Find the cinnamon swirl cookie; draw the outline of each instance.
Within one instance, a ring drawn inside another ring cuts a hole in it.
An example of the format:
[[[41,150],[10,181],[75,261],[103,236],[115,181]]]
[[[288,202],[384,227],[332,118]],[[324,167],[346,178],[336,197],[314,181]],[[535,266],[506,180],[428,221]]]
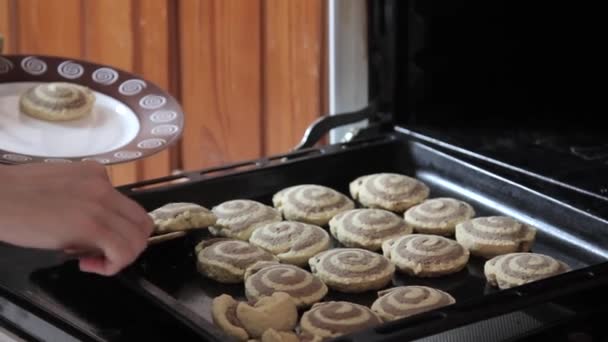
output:
[[[331,218],[341,212],[354,208],[354,202],[344,195],[330,188],[319,185],[306,184],[289,187],[280,191],[273,196],[273,204],[283,215],[286,219],[323,226],[327,224]]]
[[[322,251],[329,249],[330,245],[330,238],[328,233],[323,229],[317,226],[294,221],[283,221],[264,225],[258,228],[254,231],[249,241],[253,244],[262,248],[276,255],[281,262],[301,266],[305,266],[310,258]]]
[[[248,240],[255,229],[268,223],[277,222],[282,220],[280,213],[273,208],[253,200],[239,199],[225,202],[217,206],[212,208],[212,212],[217,216],[217,222],[209,228],[210,232],[217,236],[221,236],[243,240]]]
[[[152,211],[149,214],[153,221],[155,226],[154,235],[200,228],[206,228],[216,222],[216,217],[211,211],[204,207],[194,203],[180,202],[167,204]]]
[[[336,248],[320,253],[309,260],[312,273],[316,275],[326,284],[330,287],[338,291],[350,293],[357,293],[372,290],[377,290],[383,288],[390,282],[395,271],[395,267],[388,259],[381,255],[367,250],[356,248]]]
[[[424,286],[401,286],[378,292],[379,298],[372,304],[371,309],[385,321],[391,321],[429,311],[455,303],[455,299],[449,294],[440,290]]]
[[[63,121],[77,119],[88,115],[91,113],[95,100],[95,95],[89,88],[75,84],[64,82],[54,82],[37,85],[27,90],[20,98],[20,108],[23,113],[36,118],[49,121]]]
[[[238,303],[234,298],[227,294],[223,294],[213,299],[212,308],[212,318],[215,325],[217,326],[228,335],[240,341],[246,341],[249,339],[249,335],[236,315],[236,310]]]
[[[443,197],[427,200],[407,210],[404,215],[405,221],[414,227],[415,232],[423,234],[432,234],[448,236],[454,234],[456,225],[475,216],[475,212],[471,205],[465,202],[451,198]]]
[[[429,195],[430,190],[424,183],[414,178],[399,174],[393,173],[378,173],[359,177],[350,183],[350,190],[351,196],[365,207],[385,209],[391,211],[401,213],[412,206],[424,201]]]
[[[310,273],[294,265],[282,264],[264,266],[256,272],[248,272],[248,276],[245,280],[245,292],[249,301],[256,301],[264,297],[269,296],[278,291],[286,293],[291,296],[293,300],[298,307],[308,307],[313,304],[320,301],[328,292],[327,286],[318,278]]]
[[[480,217],[464,221],[456,226],[456,240],[468,249],[474,255],[490,258],[498,255],[516,252],[528,252],[534,242],[536,233],[536,228],[517,221],[511,217],[501,216],[490,216],[488,217]]]
[[[413,233],[412,228],[399,216],[389,211],[378,209],[354,209],[339,214],[330,220],[329,225],[332,235],[345,246],[350,247],[362,248],[374,251],[381,249],[382,243],[386,240]]]
[[[300,321],[301,341],[323,341],[360,330],[373,327],[382,324],[381,318],[367,307],[357,304],[341,301],[331,301],[316,304],[308,311],[303,314]]]
[[[484,267],[484,272],[488,282],[493,286],[497,286],[501,289],[506,289],[522,285],[570,271],[570,267],[566,264],[549,256],[537,253],[510,253],[497,256],[487,261]]]
[[[238,283],[243,282],[245,271],[248,267],[259,261],[271,261],[276,260],[276,257],[260,248],[243,241],[227,239],[216,239],[214,240],[204,241],[198,244],[195,249],[197,257],[197,268],[200,273],[219,282],[226,283]]]
[[[395,239],[386,241],[383,245],[383,249],[384,255],[394,263],[398,269],[404,273],[420,277],[435,277],[454,273],[463,269],[466,265],[469,259],[469,251],[457,242],[441,236],[421,234],[412,234]]]

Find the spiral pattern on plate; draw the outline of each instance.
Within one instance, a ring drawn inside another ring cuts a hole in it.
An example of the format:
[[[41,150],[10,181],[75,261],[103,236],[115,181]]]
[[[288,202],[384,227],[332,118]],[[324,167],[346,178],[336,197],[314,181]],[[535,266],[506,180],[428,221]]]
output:
[[[553,276],[569,271],[570,267],[564,263],[547,255],[536,253],[512,253],[494,257],[486,262],[484,270],[491,284],[496,284],[501,288],[508,288],[521,285]]]
[[[378,209],[354,209],[339,214],[330,221],[330,229],[335,238],[345,245],[351,247],[357,247],[375,250],[380,249],[383,242],[388,239],[412,233],[412,228],[399,216],[390,211]]]
[[[413,275],[425,276],[442,275],[459,271],[465,266],[469,259],[469,251],[457,242],[453,240],[440,236],[423,234],[413,234],[401,237],[395,240],[385,242],[383,246],[384,253],[400,270]]]
[[[224,202],[219,205],[212,208],[212,212],[216,215],[218,219],[216,223],[210,230],[214,235],[237,238],[243,240],[248,240],[254,230],[264,224],[281,221],[281,216],[279,212],[273,208],[265,205],[256,201],[244,199],[237,199]]]
[[[30,56],[25,58],[21,61],[21,66],[24,71],[30,74],[35,75],[40,75],[45,73],[47,69],[47,64],[43,61],[42,60],[35,57]]]
[[[302,334],[323,339],[331,338],[376,326],[382,323],[381,318],[367,307],[357,304],[341,301],[333,301],[315,304],[312,308],[303,314],[300,323]]]
[[[372,304],[371,309],[386,321],[394,320],[414,315],[449,305],[455,303],[455,299],[449,294],[440,290],[425,286],[401,286],[379,292],[379,298]]]
[[[14,67],[13,63],[10,60],[0,56],[0,74],[4,74],[7,73],[13,69]]]
[[[351,186],[351,193],[353,197],[358,199],[361,204],[367,207],[375,207],[393,211],[402,212],[406,209],[423,201],[429,196],[430,190],[424,183],[414,178],[399,174],[393,173],[379,173],[360,177],[355,180]]]
[[[129,79],[131,80],[127,80],[120,85],[118,89],[120,93],[126,96],[132,96],[138,94],[145,89],[147,85],[145,81],[138,79]]]
[[[263,248],[278,256],[281,261],[288,263],[293,263],[301,256],[303,261],[294,264],[301,265],[305,265],[308,259],[314,255],[329,248],[330,246],[330,238],[328,233],[323,229],[317,226],[294,221],[284,221],[267,224],[256,229],[251,236],[249,242]]]
[[[282,264],[277,264],[264,267],[246,279],[245,283],[246,295],[249,300],[254,301],[262,297],[269,296],[276,292],[284,292],[290,295],[294,300],[298,307],[302,307],[309,306],[319,301],[326,295],[328,290],[326,285],[319,279],[310,273],[294,265]]]
[[[318,185],[306,184],[287,188],[277,193],[273,199],[275,206],[281,210],[286,219],[321,225],[327,224],[332,217],[341,212],[354,208],[354,202],[344,195],[328,187]]]
[[[81,77],[84,72],[84,67],[81,65],[72,61],[66,61],[64,62],[63,62],[59,65],[57,70],[60,75],[66,78],[71,79],[75,79]]]
[[[110,85],[117,81],[119,77],[119,73],[114,70],[109,68],[103,67],[94,71],[92,75],[92,79],[96,82],[105,85]]]
[[[415,231],[422,233],[453,234],[455,225],[461,222],[471,218],[475,215],[474,209],[468,204],[462,201],[446,197],[427,200],[407,210],[404,216],[406,222],[414,226]]]

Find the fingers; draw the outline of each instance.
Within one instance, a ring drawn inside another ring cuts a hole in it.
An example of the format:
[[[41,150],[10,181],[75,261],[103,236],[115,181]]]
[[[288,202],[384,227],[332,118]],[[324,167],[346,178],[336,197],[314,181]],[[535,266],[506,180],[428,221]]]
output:
[[[109,208],[116,213],[133,224],[134,227],[140,231],[146,240],[152,233],[154,226],[152,219],[142,207],[134,201],[123,195],[113,188],[111,192],[105,200]]]

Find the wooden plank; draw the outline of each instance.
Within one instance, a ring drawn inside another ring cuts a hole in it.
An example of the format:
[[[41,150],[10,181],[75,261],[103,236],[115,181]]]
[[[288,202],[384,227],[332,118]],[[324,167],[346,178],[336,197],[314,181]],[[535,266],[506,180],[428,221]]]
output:
[[[13,21],[11,14],[11,0],[0,0],[0,35],[3,38],[2,47],[0,47],[0,53],[4,53],[7,54],[12,52],[11,46],[13,33],[11,27]]]
[[[298,143],[308,125],[321,115],[323,103],[322,98],[322,80],[323,68],[321,60],[323,25],[323,7],[325,2],[321,0],[266,0],[263,7],[264,17],[264,86],[263,110],[264,116],[264,153],[271,154],[289,151]]]
[[[261,4],[259,0],[186,0],[179,3],[181,79],[182,103],[187,114],[185,134],[182,144],[184,168],[189,170],[239,160],[258,157],[261,153],[261,29]]]
[[[79,57],[81,50],[81,41],[80,0],[47,0],[43,1],[31,0],[20,0],[16,2],[17,26],[18,33],[17,42],[19,53],[45,54],[69,57]]]
[[[169,23],[169,0],[147,0],[134,2],[137,19],[135,30],[135,48],[138,53],[135,54],[136,59],[134,63],[135,72],[143,77],[176,96],[175,89],[170,88],[169,60],[170,54],[176,51],[170,51],[169,42],[169,34],[170,30]],[[164,151],[138,162],[139,174],[139,180],[151,179],[169,175],[171,170],[169,151]]]
[[[84,34],[83,55],[87,60],[108,65],[129,71],[133,71],[134,53],[134,30],[132,1],[118,0],[106,0],[102,1],[84,0],[83,18],[85,24],[83,26]],[[139,178],[135,161],[109,167],[112,180],[115,185],[120,185],[133,182]]]

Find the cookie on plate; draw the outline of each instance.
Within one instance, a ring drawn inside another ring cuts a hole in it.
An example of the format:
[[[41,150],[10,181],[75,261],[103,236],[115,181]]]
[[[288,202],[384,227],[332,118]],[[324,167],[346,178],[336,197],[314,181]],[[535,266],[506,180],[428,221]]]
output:
[[[256,229],[251,236],[249,242],[266,250],[276,255],[281,262],[301,266],[306,266],[311,257],[321,252],[330,248],[330,237],[326,230],[314,225],[293,221],[282,221],[264,225]]]
[[[468,249],[474,255],[489,258],[499,255],[517,252],[529,252],[536,236],[536,228],[532,226],[519,222],[511,217],[503,216],[489,216],[470,219],[460,223],[456,227],[456,240]]]
[[[309,260],[310,267],[313,274],[317,275],[325,284],[335,290],[348,293],[358,293],[370,290],[377,290],[383,288],[390,282],[395,271],[395,266],[385,257],[379,254],[364,249],[354,248],[336,248],[320,253]]]
[[[198,204],[185,202],[175,202],[166,204],[148,213],[154,222],[155,228],[154,235],[158,235],[173,232],[189,230],[193,229],[206,228],[215,223],[217,218],[210,210]]]
[[[300,308],[307,307],[322,300],[328,292],[327,286],[317,277],[303,269],[293,265],[283,264],[270,264],[260,268],[254,272],[248,270],[245,282],[245,292],[249,301],[256,301],[266,296],[269,296],[278,291],[284,292],[291,296],[296,305]],[[256,268],[256,263],[252,268]]]
[[[270,253],[256,246],[250,244],[244,241],[228,239],[212,239],[200,243],[196,246],[195,251],[197,258],[197,268],[200,273],[210,278],[222,283],[238,283],[243,282],[246,269],[250,266],[259,261],[277,261],[276,257]]]
[[[443,291],[433,288],[425,286],[402,286],[380,291],[378,294],[378,299],[372,304],[371,309],[385,321],[391,321],[415,315],[421,313],[429,311],[455,303],[455,299],[449,294]]]
[[[464,268],[468,262],[470,256],[469,251],[457,242],[453,240],[440,236],[423,234],[411,234],[392,240],[386,241],[383,245],[383,252],[385,256],[393,262],[400,271],[410,275],[421,277],[436,277],[458,272]]]
[[[332,218],[329,223],[330,231],[337,240],[347,247],[361,248],[375,251],[380,250],[383,242],[387,240],[412,233],[412,227],[407,224],[401,217],[394,213],[386,210],[378,209],[353,209],[348,211],[341,213]]]
[[[325,186],[310,184],[304,184],[286,188],[278,192],[274,195],[272,200],[275,207],[281,212],[285,219],[323,226],[327,225],[330,219],[339,213],[354,208],[354,202],[342,193]]]
[[[272,207],[263,204],[256,201],[244,199],[238,199],[225,202],[212,208],[212,212],[217,216],[217,222],[209,228],[210,232],[215,235],[243,240],[248,240],[255,229],[268,223],[277,222],[282,220],[280,213]]]
[[[304,313],[300,321],[301,341],[312,341],[319,342],[368,328],[374,327],[382,323],[382,319],[374,312],[365,306],[343,301],[331,301],[316,304],[309,310]]]
[[[475,212],[472,206],[465,202],[456,199],[445,197],[430,199],[412,207],[405,212],[404,218],[407,223],[413,226],[415,232],[423,234],[433,234],[447,236],[454,235],[456,225],[475,216]]]
[[[49,121],[64,121],[78,119],[90,115],[96,99],[95,94],[87,87],[72,83],[66,82],[51,82],[33,86],[20,96],[20,110],[25,114],[38,119]]]
[[[565,263],[547,255],[536,253],[511,253],[497,256],[487,261],[484,266],[484,272],[489,284],[504,289],[515,287],[570,271],[571,268]]]
[[[350,183],[350,190],[351,196],[365,207],[374,208],[378,208],[400,213],[411,207],[424,201],[429,195],[430,191],[427,185],[417,179],[397,173],[377,173],[359,177]]]

